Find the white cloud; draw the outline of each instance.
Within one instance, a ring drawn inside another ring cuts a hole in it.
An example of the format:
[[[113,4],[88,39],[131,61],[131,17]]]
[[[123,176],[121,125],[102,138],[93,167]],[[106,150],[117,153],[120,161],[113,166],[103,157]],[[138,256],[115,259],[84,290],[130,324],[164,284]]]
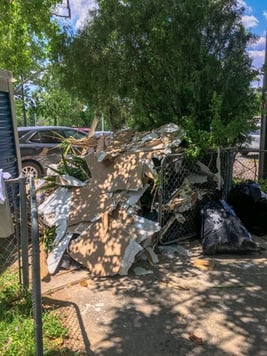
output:
[[[244,7],[246,12],[246,13],[251,14],[253,11],[252,7],[248,6],[246,2],[243,0],[238,0],[237,2],[237,6],[240,7]]]
[[[248,52],[253,61],[253,63],[252,63],[255,68],[261,68],[264,62],[265,54],[265,50],[250,50]]]
[[[266,40],[265,36],[262,36],[258,38],[256,42],[249,46],[251,47],[249,48],[253,48],[255,50],[263,50],[265,48],[265,44]]]
[[[267,20],[267,10],[265,11],[263,11],[263,15]]]
[[[89,17],[89,9],[90,9],[95,5],[96,1],[92,0],[71,0],[70,3],[72,15],[72,19],[75,24],[75,28],[76,30],[80,29],[84,26],[87,21]]]
[[[249,51],[249,53],[252,57],[256,59],[256,58],[260,59],[264,58],[265,51],[263,50],[258,51],[256,50],[253,50]]]
[[[259,22],[257,18],[253,15],[244,15],[242,18],[243,25],[247,28],[251,28],[257,26]]]
[[[97,5],[97,1],[95,0],[71,0],[69,1],[70,5],[71,15],[71,20],[70,20],[75,30],[78,30],[82,28],[86,23],[90,17],[90,15],[89,11],[93,10],[95,9]],[[66,6],[67,2],[66,0],[63,0],[63,7]]]

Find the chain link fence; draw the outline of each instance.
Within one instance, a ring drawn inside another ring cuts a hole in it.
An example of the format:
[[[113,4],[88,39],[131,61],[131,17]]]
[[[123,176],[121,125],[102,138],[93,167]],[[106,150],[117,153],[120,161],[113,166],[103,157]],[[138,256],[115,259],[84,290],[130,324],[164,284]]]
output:
[[[232,150],[225,150],[218,152],[212,151],[201,160],[197,161],[189,158],[184,154],[167,156],[162,162],[161,167],[159,194],[159,221],[162,227],[159,238],[160,244],[169,244],[196,236],[200,227],[200,223],[198,215],[200,202],[211,199],[220,193],[224,199],[231,187],[234,156]]]
[[[259,177],[259,151],[256,151],[248,153],[245,151],[241,151],[234,152],[233,171],[233,179],[236,180],[242,180],[240,181],[249,180],[258,181]]]
[[[28,248],[28,222],[29,222],[27,210],[26,187],[26,177],[20,177],[18,178],[5,180],[7,206],[5,211],[7,215],[7,219],[11,218],[11,223],[13,223],[12,233],[7,237],[1,237],[0,242],[1,246],[0,251],[0,274],[15,263],[18,266],[19,274],[19,282],[27,288],[29,287],[29,271]]]
[[[159,194],[159,219],[162,229],[159,238],[160,244],[169,244],[192,237],[197,236],[200,226],[200,222],[198,216],[199,208],[199,204],[203,201],[214,198],[220,192],[222,198],[227,200],[227,195],[234,183],[249,180],[259,182],[259,151],[248,152],[244,150],[225,149],[218,152],[213,151],[208,154],[200,161],[195,161],[186,157],[184,154],[168,156],[161,162]]]

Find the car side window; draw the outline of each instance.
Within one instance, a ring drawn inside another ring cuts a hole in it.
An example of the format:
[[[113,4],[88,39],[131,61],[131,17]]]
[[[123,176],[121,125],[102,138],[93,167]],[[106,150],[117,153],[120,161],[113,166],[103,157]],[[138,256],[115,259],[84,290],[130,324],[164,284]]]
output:
[[[48,131],[43,131],[37,132],[32,136],[30,141],[32,142],[41,143],[60,143],[62,142],[62,138],[60,134],[57,132],[56,132],[49,130],[50,131],[46,130]]]
[[[77,130],[67,129],[65,130],[64,131],[65,137],[67,138],[72,137],[76,139],[80,139],[85,137],[87,135],[84,133]]]

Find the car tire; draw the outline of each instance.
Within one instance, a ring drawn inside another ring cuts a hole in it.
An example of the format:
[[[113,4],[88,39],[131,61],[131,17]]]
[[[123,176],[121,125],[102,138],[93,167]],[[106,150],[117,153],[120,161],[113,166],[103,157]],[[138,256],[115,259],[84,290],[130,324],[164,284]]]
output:
[[[30,161],[26,161],[22,162],[22,172],[27,178],[28,181],[31,178],[29,177],[40,178],[42,174],[42,171],[40,167],[37,163]]]

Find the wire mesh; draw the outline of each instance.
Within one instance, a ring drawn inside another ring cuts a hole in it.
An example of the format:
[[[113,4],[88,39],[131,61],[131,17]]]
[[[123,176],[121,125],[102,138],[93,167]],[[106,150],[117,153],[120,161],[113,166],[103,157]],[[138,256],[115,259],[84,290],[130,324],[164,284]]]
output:
[[[240,150],[228,149],[230,150],[214,151],[209,152],[201,161],[208,169],[206,173],[201,170],[198,163],[185,157],[183,154],[167,156],[162,162],[161,167],[161,180],[159,192],[159,221],[162,228],[159,239],[161,244],[168,244],[198,235],[199,227],[198,215],[199,207],[198,203],[204,198],[209,199],[213,198],[218,191],[218,180],[213,178],[222,176],[223,190],[220,192],[225,200],[234,182],[250,180],[257,182],[259,181],[259,151],[248,152]],[[190,187],[186,187],[185,182],[190,182]],[[176,199],[176,204],[170,204]],[[177,200],[180,196],[180,202]],[[186,189],[188,190],[186,195]],[[187,205],[183,204],[187,202]]]
[[[28,226],[27,213],[26,190],[26,180],[23,176],[18,178],[5,180],[5,185],[11,218],[14,228],[14,232],[9,236],[0,239],[1,248],[0,249],[0,274],[9,267],[15,264],[18,266],[19,274],[19,282],[24,284],[25,288],[29,286],[29,277],[28,254],[28,239],[27,230]]]
[[[19,245],[20,241],[19,228],[19,213],[20,207],[19,209],[18,186],[17,182],[16,183],[13,180],[5,182],[7,197],[11,216],[13,221],[14,229],[14,233],[7,237],[0,239],[1,244],[0,255],[0,270],[1,272],[17,261],[19,261],[19,251],[20,253]]]
[[[168,244],[185,239],[197,236],[200,227],[199,214],[198,215],[200,203],[204,200],[211,199],[219,195],[225,197],[231,186],[232,172],[232,152],[229,150],[218,152],[210,152],[200,161],[196,161],[187,157],[183,154],[179,155],[169,155],[162,161],[159,194],[159,221],[162,227],[159,238],[160,244]]]
[[[258,181],[259,177],[259,152],[253,152],[249,153],[240,151],[235,153],[235,156],[233,168],[233,179],[244,181],[242,180],[249,180]]]

